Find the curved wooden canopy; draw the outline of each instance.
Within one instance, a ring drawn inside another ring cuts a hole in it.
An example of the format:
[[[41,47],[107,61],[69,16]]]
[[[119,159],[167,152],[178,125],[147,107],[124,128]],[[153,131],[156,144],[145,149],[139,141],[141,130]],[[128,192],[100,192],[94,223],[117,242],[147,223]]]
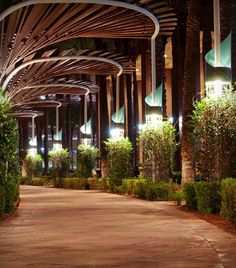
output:
[[[49,79],[48,83],[40,84],[36,84],[22,88],[18,91],[11,95],[7,95],[8,98],[12,100],[14,109],[27,103],[35,100],[39,97],[43,95],[57,94],[80,95],[85,95],[89,92],[94,93],[98,92],[99,88],[97,85],[91,82],[87,81],[79,81],[71,79],[69,80],[65,80],[65,78],[62,78],[57,80],[51,81]]]
[[[41,83],[51,79],[70,75],[79,74],[115,75],[121,74],[121,70],[124,73],[132,73],[135,69],[135,63],[128,58],[121,55],[109,52],[86,50],[82,50],[72,53],[72,50],[65,51],[58,56],[55,56],[55,50],[43,52],[42,58],[27,62],[17,67],[5,80],[2,87],[10,92],[19,90],[19,89],[36,83]],[[6,86],[8,82],[9,80],[8,89]],[[15,72],[15,75],[10,75]]]
[[[12,114],[17,118],[32,118],[42,116],[44,115],[44,113],[39,111],[19,111],[19,112]]]
[[[1,78],[8,73],[14,68],[16,63],[28,57],[30,58],[35,52],[52,44],[69,39],[81,37],[131,38],[150,38],[157,35],[158,31],[160,35],[170,35],[176,24],[176,19],[172,9],[166,5],[166,1],[159,2],[147,0],[140,0],[136,1],[128,0],[121,1],[95,0],[53,0],[33,0],[25,1],[15,6],[11,7],[0,15],[1,25],[1,35],[0,54],[2,55],[0,59],[0,68]],[[61,2],[68,2],[67,4]]]

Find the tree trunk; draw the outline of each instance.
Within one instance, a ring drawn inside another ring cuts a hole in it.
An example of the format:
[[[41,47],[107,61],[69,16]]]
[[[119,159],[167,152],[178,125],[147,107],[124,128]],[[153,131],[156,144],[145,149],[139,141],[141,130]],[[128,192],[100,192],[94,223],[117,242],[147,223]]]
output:
[[[183,101],[183,124],[182,133],[183,131],[181,152],[182,158],[182,183],[193,181],[195,176],[194,172],[193,159],[193,149],[188,136],[192,132],[192,128],[189,125],[189,117],[192,113],[193,109],[193,100],[195,93],[196,77],[198,77],[198,69],[199,65],[198,63],[199,59],[199,55],[200,47],[199,49],[200,39],[199,35],[200,31],[200,24],[199,20],[200,14],[200,1],[189,0],[187,1],[188,7],[187,27],[186,40],[186,48],[185,63],[184,78]]]
[[[222,41],[229,35],[231,26],[231,10],[230,5],[231,7],[231,1],[233,0],[224,0],[220,1],[220,15],[221,39]],[[235,16],[234,19],[235,21]]]
[[[172,107],[173,125],[175,125],[178,133],[180,129],[179,125],[180,123],[179,119],[182,115],[182,102],[183,86],[184,68],[184,64],[186,44],[185,39],[186,41],[186,16],[183,14],[178,16],[178,21],[179,23],[176,28],[172,37],[172,53],[173,63],[172,76],[171,74],[172,80]],[[181,170],[181,153],[179,148],[175,155],[175,164],[176,162],[175,170]],[[179,141],[180,138],[178,134],[177,140]]]

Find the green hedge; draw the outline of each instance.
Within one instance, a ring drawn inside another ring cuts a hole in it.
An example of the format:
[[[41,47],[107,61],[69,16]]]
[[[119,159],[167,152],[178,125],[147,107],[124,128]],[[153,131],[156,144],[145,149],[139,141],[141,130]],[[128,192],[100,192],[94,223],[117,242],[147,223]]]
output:
[[[222,206],[221,207],[221,215],[225,217],[227,219],[235,223],[236,225],[236,179],[234,178],[229,178],[222,180],[221,187]]]
[[[153,182],[148,179],[140,178],[142,179],[136,179],[132,178],[134,179],[124,179],[122,182],[121,186],[119,186],[115,188],[115,192],[132,195],[134,195],[142,199],[153,200],[174,200],[176,191],[179,189],[179,186],[174,183],[158,182]]]
[[[191,210],[197,210],[197,201],[195,189],[195,183],[185,183],[183,187],[184,198],[185,198],[187,208]]]
[[[218,213],[220,212],[221,202],[220,183],[218,182],[194,182],[192,183],[188,183],[184,184],[183,190],[186,203],[186,206],[191,210],[198,210],[200,213],[205,214],[214,213],[212,214]]]
[[[13,212],[14,208],[14,204],[19,198],[19,187],[18,180],[16,179],[8,178],[8,179],[4,181],[4,183],[0,185],[0,219],[3,217],[5,213],[9,213]]]
[[[196,182],[195,184],[195,188],[197,203],[198,211],[203,214],[211,214],[209,213],[215,214],[220,212],[221,202],[220,183],[216,182]]]

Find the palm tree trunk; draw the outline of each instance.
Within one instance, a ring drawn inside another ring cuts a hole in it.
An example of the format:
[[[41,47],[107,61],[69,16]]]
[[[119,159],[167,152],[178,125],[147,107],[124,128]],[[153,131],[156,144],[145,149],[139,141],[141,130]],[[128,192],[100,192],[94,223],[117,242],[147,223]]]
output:
[[[231,26],[231,10],[230,6],[231,4],[231,0],[222,0],[224,1],[220,1],[220,13],[221,30],[221,40],[223,40],[229,35]],[[235,21],[235,16],[234,19]]]
[[[189,0],[187,1],[188,9],[187,25],[186,42],[186,49],[185,64],[184,77],[183,100],[183,112],[182,145],[181,151],[182,159],[182,183],[193,181],[195,176],[194,172],[193,163],[193,149],[188,137],[192,130],[192,129],[189,125],[189,117],[192,113],[193,109],[193,100],[195,93],[196,77],[200,78],[199,77],[198,72],[199,63],[200,39],[200,24],[199,20],[200,16],[200,1]]]

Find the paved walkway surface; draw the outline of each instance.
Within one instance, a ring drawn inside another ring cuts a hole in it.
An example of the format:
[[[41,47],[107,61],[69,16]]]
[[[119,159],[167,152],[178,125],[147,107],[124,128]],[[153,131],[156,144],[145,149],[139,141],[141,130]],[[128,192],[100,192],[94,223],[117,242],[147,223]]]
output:
[[[176,208],[171,202],[150,202],[136,199],[130,197],[92,191],[77,191],[28,186],[22,186],[21,191],[22,200],[18,211],[12,216],[0,224],[0,268],[43,267],[124,267],[128,268],[137,267],[181,267],[185,268],[198,267],[236,267],[236,237],[225,232],[210,224]]]

